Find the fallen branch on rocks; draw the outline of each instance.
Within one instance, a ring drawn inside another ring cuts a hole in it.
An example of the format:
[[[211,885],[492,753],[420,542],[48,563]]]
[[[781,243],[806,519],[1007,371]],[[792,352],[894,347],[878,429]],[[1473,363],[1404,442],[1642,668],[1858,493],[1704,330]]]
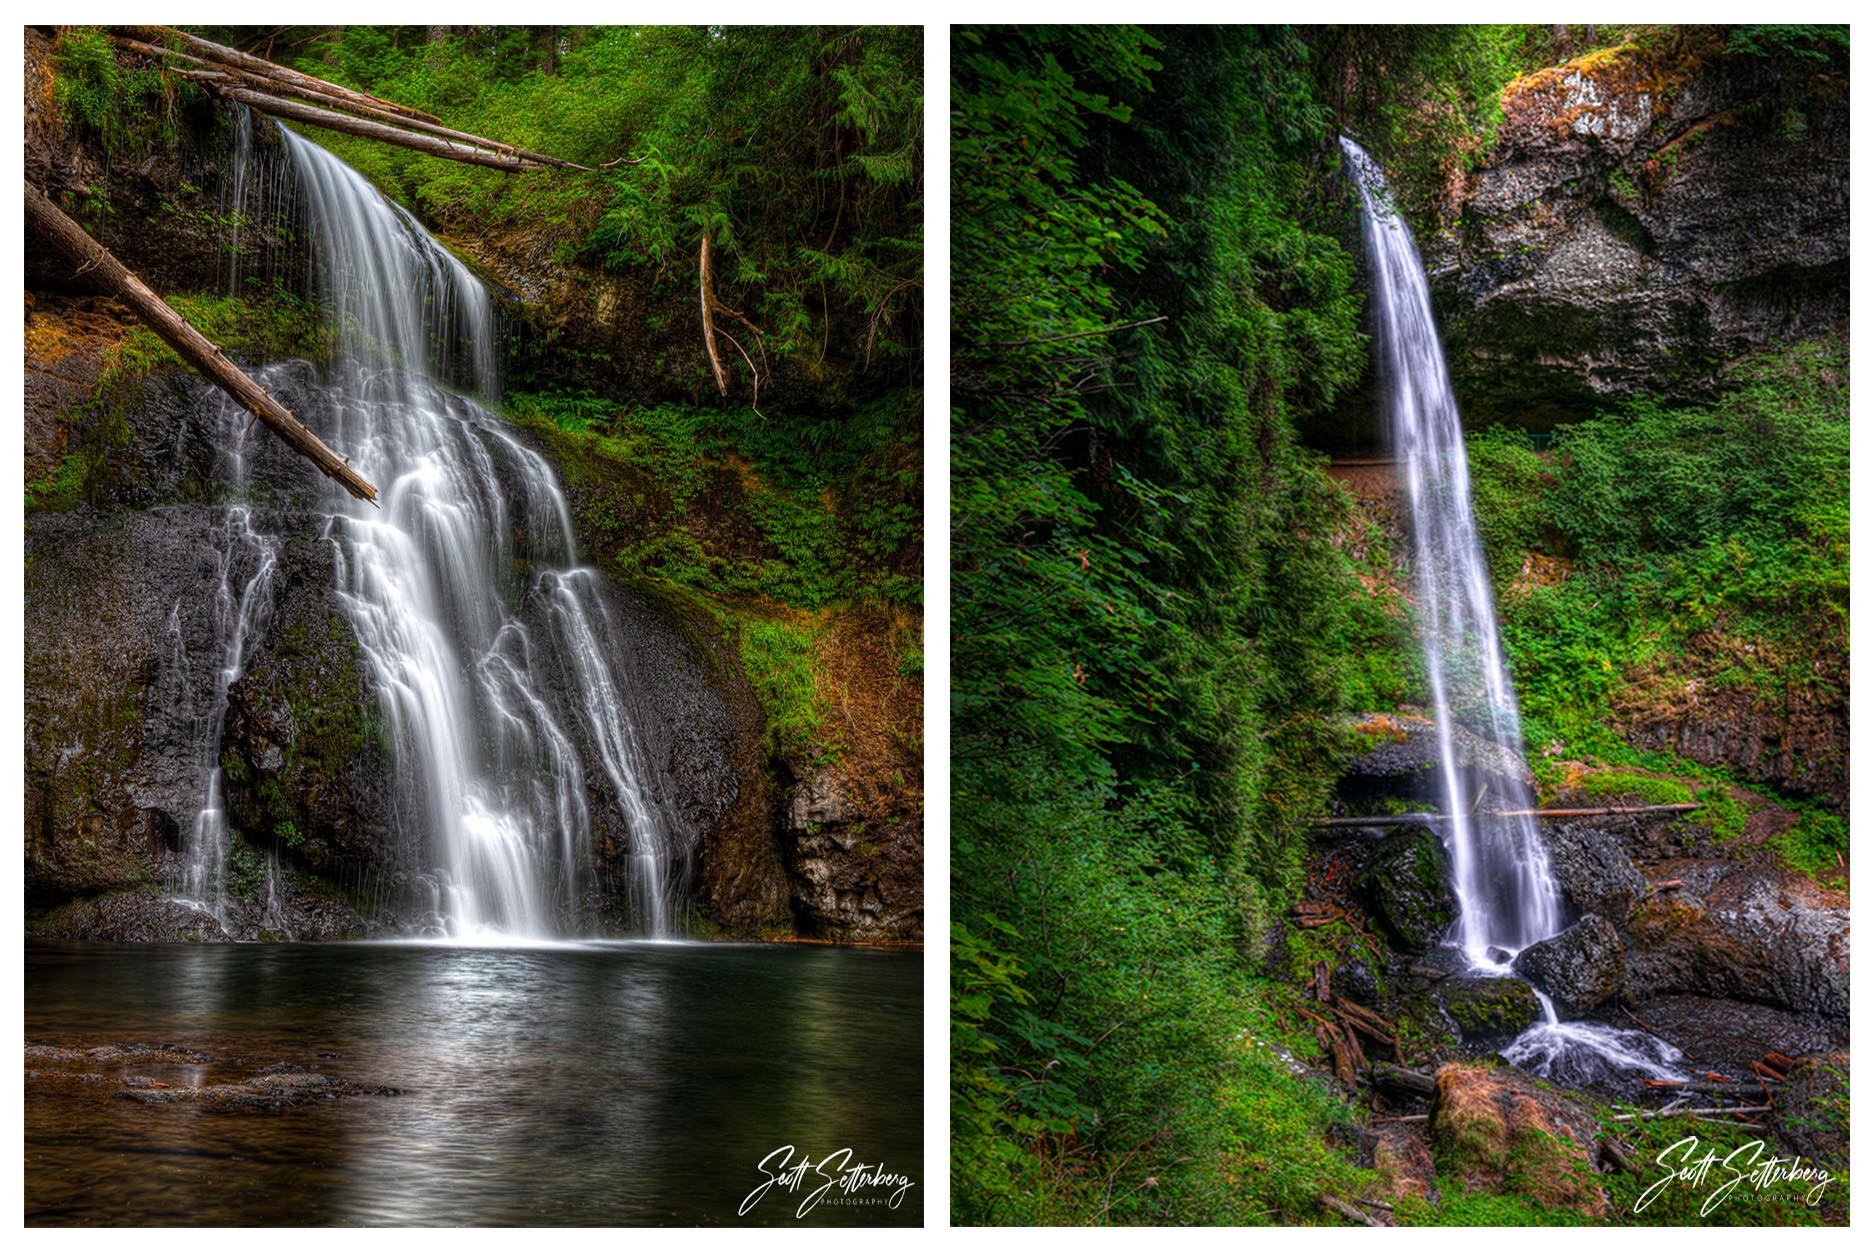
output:
[[[1320,1203],[1328,1210],[1369,1227],[1386,1227],[1387,1225],[1363,1212],[1359,1208],[1340,1199],[1323,1193],[1319,1198]]]
[[[1562,809],[1524,809],[1496,812],[1474,813],[1480,815],[1506,817],[1560,818],[1685,813],[1702,810],[1702,804],[1668,804],[1642,806]],[[1316,818],[1309,823],[1318,828],[1375,827],[1421,825],[1431,822],[1446,822],[1452,819],[1450,815],[1431,812],[1419,812],[1391,815]]]
[[[1624,1122],[1673,1117],[1700,1117],[1710,1115],[1745,1115],[1771,1111],[1770,1104],[1759,1106],[1751,1106],[1732,1108],[1688,1107],[1672,1107],[1612,1116],[1613,1121]],[[1728,1121],[1714,1121],[1724,1123]]]
[[[376,504],[376,488],[275,399],[224,356],[221,351],[31,183],[23,184],[28,231],[73,265],[74,275],[91,274],[111,294],[130,308],[164,342],[280,437],[287,445],[357,497]]]

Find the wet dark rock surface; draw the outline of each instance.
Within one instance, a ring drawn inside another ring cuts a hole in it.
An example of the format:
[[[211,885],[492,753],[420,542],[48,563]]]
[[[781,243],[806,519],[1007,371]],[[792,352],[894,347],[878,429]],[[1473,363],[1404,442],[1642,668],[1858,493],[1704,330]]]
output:
[[[1345,722],[1353,745],[1342,761],[1338,792],[1343,799],[1358,803],[1390,798],[1417,800],[1433,807],[1442,792],[1439,733],[1436,724],[1426,716],[1409,713],[1378,713],[1351,717]],[[1465,772],[1515,779],[1527,785],[1530,770],[1515,754],[1457,725],[1452,732],[1455,765]]]
[[[1688,861],[1666,865],[1684,885],[1649,897],[1623,930],[1629,997],[1641,1001],[1663,994],[1692,993],[1751,1001],[1846,1022],[1849,1005],[1849,916],[1846,896],[1816,885],[1810,878],[1760,860],[1740,862]]]
[[[1621,938],[1614,923],[1599,915],[1588,915],[1562,933],[1524,949],[1516,958],[1512,968],[1550,996],[1563,1018],[1584,1016],[1617,994],[1624,981],[1624,964]]]
[[[1624,1010],[1610,1003],[1597,1017],[1619,1027],[1643,1026],[1683,1050],[1689,1066],[1698,1071],[1714,1070],[1737,1079],[1749,1079],[1752,1064],[1772,1052],[1794,1057],[1845,1049],[1849,1041],[1846,1027],[1822,1018],[1741,1000],[1678,994],[1657,997]]]
[[[1603,916],[1618,925],[1623,922],[1648,891],[1647,882],[1636,867],[1622,841],[1607,830],[1597,819],[1579,820],[1539,820],[1535,826],[1544,842],[1553,874],[1568,903],[1581,913]]]
[[[1802,71],[1772,58],[1714,53],[1673,65],[1633,48],[1599,52],[1511,83],[1504,96],[1505,121],[1483,165],[1470,175],[1439,230],[1420,229],[1454,378],[1468,419],[1480,423],[1509,418],[1531,426],[1581,416],[1626,394],[1710,386],[1714,363],[1767,344],[1805,338],[1846,318],[1848,306],[1848,84],[1846,68],[1815,64]]]

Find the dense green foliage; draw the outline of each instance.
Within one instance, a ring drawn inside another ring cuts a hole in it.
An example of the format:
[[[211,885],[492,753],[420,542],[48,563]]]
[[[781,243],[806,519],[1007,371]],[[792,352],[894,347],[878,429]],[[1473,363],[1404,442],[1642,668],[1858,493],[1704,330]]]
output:
[[[1299,821],[1320,805],[1330,716],[1344,704],[1342,659],[1359,629],[1354,561],[1333,539],[1350,522],[1341,497],[1295,440],[1292,423],[1354,381],[1366,362],[1329,115],[1312,93],[1304,41],[1281,30],[964,31],[956,41],[954,99],[953,726],[957,1216],[970,1221],[1315,1218],[1314,1192],[1348,1166],[1320,1143],[1332,1105],[1262,1052],[1244,1056],[1246,942],[1260,939],[1299,864]]]
[[[128,67],[119,59],[111,41],[101,28],[80,26],[66,29],[55,45],[52,58],[53,101],[69,128],[98,142],[108,159],[140,159],[157,147],[175,143],[185,110],[205,99],[194,83],[167,73],[157,66]]]
[[[1499,582],[1506,642],[1533,742],[1552,737],[1593,748],[1605,737],[1609,699],[1638,675],[1657,670],[1701,677],[1720,689],[1737,685],[1779,699],[1798,689],[1838,699],[1846,676],[1848,605],[1848,377],[1846,344],[1828,339],[1755,360],[1735,371],[1730,392],[1708,405],[1672,407],[1646,397],[1560,432],[1542,463],[1520,436],[1501,432],[1472,440],[1481,525]],[[1519,586],[1512,580],[1523,551],[1547,545],[1569,561],[1570,573],[1554,583]]]
[[[480,232],[523,230],[553,246],[562,261],[635,272],[694,299],[698,243],[708,234],[716,250],[720,298],[760,327],[767,353],[798,358],[830,371],[852,365],[829,357],[830,322],[843,315],[857,328],[836,349],[870,359],[904,359],[917,351],[922,290],[922,33],[917,27],[393,27],[295,28],[291,55],[275,55],[309,73],[438,115],[451,127],[596,168],[514,176],[324,131],[307,132],[429,219]]]

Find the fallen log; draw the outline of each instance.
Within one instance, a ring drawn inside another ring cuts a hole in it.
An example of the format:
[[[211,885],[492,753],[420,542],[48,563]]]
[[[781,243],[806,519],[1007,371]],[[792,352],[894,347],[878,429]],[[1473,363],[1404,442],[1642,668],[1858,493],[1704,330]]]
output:
[[[111,32],[154,45],[177,44],[200,60],[218,64],[318,92],[356,105],[384,110],[417,121],[437,123],[441,120],[431,114],[347,88],[166,26],[114,26]]]
[[[1598,816],[1684,813],[1701,810],[1702,804],[1667,804],[1642,806],[1562,809],[1524,809],[1473,814],[1500,817],[1568,818]],[[1429,812],[1417,812],[1391,815],[1316,818],[1309,823],[1319,828],[1407,826],[1451,821],[1451,815]]]
[[[510,172],[523,172],[544,167],[536,162],[469,147],[459,143],[429,136],[236,86],[220,89],[222,97],[245,104],[259,112],[401,147],[439,157]]]
[[[1677,1093],[1720,1095],[1742,1101],[1756,1092],[1747,1086],[1711,1081],[1665,1081],[1648,1079],[1641,1082],[1644,1086],[1654,1089],[1668,1090]]]
[[[31,183],[25,182],[25,210],[29,230],[74,266],[74,274],[93,274],[108,292],[132,309],[157,336],[279,436],[286,444],[358,498],[375,503],[376,489],[283,406],[231,362],[209,341]]]
[[[1370,1070],[1369,1077],[1371,1082],[1404,1092],[1414,1096],[1430,1098],[1435,1090],[1434,1077],[1387,1063],[1375,1063]]]
[[[520,148],[514,145],[409,117],[379,106],[353,103],[316,89],[227,67],[215,68],[190,55],[118,35],[117,41],[131,51],[144,55],[181,61],[204,68],[179,71],[180,76],[207,84],[221,94],[230,88],[259,91],[263,94],[290,95],[299,100],[402,129],[478,147],[533,164],[587,172],[591,168]]]

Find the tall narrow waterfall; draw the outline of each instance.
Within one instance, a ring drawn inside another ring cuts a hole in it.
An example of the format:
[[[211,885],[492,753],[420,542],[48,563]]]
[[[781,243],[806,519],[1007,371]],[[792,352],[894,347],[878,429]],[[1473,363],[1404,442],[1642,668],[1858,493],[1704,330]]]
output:
[[[1513,953],[1562,929],[1562,903],[1532,817],[1500,815],[1533,807],[1523,776],[1523,744],[1517,705],[1505,668],[1496,625],[1494,601],[1474,519],[1462,426],[1433,317],[1423,266],[1411,234],[1394,210],[1379,167],[1352,140],[1341,139],[1364,205],[1363,230],[1371,263],[1379,347],[1391,432],[1410,506],[1420,634],[1432,695],[1460,916],[1457,941],[1474,965],[1493,963],[1492,948]],[[1455,715],[1503,751],[1504,768],[1461,770],[1452,740]]]
[[[1363,204],[1363,235],[1371,268],[1379,362],[1393,443],[1410,506],[1419,634],[1428,673],[1459,916],[1452,938],[1476,971],[1506,976],[1515,953],[1564,929],[1565,909],[1533,818],[1522,814],[1535,806],[1526,780],[1520,717],[1498,637],[1494,600],[1475,524],[1462,426],[1432,311],[1425,271],[1410,231],[1395,209],[1382,171],[1360,146],[1344,136],[1340,142]],[[1504,1049],[1505,1057],[1541,1075],[1587,1080],[1616,1071],[1671,1077],[1678,1051],[1648,1034],[1593,1024],[1560,1022],[1550,998],[1537,991],[1546,1018]],[[1464,766],[1454,747],[1454,724],[1461,720],[1502,756],[1491,766]]]
[[[653,936],[669,935],[678,922],[687,852],[659,794],[646,746],[624,709],[612,631],[595,571],[579,568],[566,501],[550,468],[482,405],[496,396],[495,325],[489,294],[461,263],[355,171],[322,148],[283,130],[313,272],[340,350],[310,420],[381,492],[376,508],[317,478],[324,537],[334,545],[339,591],[375,690],[398,795],[392,818],[398,834],[431,868],[435,914],[424,927],[460,938],[501,935],[542,937],[578,929],[592,883],[591,829],[598,824],[626,843],[627,894],[635,928]],[[219,793],[204,801],[204,822],[218,821]],[[198,844],[226,837],[215,827]]]

